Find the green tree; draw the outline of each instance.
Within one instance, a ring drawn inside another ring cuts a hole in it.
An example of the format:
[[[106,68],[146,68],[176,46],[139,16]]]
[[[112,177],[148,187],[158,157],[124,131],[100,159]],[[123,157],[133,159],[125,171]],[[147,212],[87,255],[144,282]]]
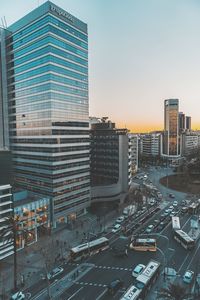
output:
[[[164,288],[161,289],[158,296],[157,295],[157,299],[168,300],[166,299],[175,300],[187,300],[191,299],[191,294],[187,292],[187,289],[181,285],[179,284],[170,283],[168,287]]]

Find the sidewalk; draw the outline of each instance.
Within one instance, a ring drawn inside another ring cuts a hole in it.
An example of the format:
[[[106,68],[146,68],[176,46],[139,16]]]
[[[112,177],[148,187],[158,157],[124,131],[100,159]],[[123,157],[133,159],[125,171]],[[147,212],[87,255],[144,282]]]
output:
[[[34,284],[41,278],[44,273],[45,267],[45,261],[50,266],[49,269],[50,269],[61,264],[62,258],[67,259],[69,255],[69,250],[73,247],[84,241],[87,237],[91,238],[93,234],[99,234],[103,229],[107,229],[113,224],[113,220],[119,215],[119,212],[113,211],[109,214],[105,215],[103,219],[99,222],[95,215],[88,214],[80,217],[74,225],[72,230],[68,229],[66,224],[63,224],[54,230],[51,236],[46,235],[39,238],[38,242],[17,252],[17,262],[18,284],[24,283],[23,290]],[[1,262],[0,283],[0,296],[3,288],[6,293],[9,293],[13,287],[13,256],[11,256]]]

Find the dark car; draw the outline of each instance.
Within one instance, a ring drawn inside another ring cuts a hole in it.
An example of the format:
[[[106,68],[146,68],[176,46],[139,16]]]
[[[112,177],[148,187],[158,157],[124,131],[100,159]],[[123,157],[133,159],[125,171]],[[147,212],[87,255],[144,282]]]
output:
[[[161,214],[160,219],[162,221],[167,217],[163,214]]]
[[[163,222],[162,222],[158,225],[157,230],[158,231],[160,231],[167,225]]]
[[[118,290],[122,288],[124,284],[122,280],[121,282],[121,278],[120,280],[119,278],[114,280],[106,287],[108,288],[108,292],[110,295],[114,295]]]

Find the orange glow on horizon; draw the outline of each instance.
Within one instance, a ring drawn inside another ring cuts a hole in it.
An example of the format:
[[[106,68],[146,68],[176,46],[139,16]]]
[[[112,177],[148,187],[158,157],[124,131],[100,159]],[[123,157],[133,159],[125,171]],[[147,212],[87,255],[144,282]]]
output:
[[[141,124],[135,124],[125,123],[127,124],[120,122],[116,122],[116,127],[119,128],[126,128],[132,133],[146,133],[154,131],[162,131],[164,129],[162,125],[160,124]],[[192,130],[200,130],[200,124],[198,123],[194,123],[196,124],[192,124]]]

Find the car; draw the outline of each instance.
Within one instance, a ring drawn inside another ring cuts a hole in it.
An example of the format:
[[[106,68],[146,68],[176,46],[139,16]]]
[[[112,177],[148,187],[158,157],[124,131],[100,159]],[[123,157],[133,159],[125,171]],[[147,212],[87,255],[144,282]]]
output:
[[[175,198],[175,197],[171,192],[169,195],[170,198]]]
[[[112,230],[112,233],[115,233],[121,230],[121,225],[120,224],[116,224],[116,226],[115,224]]]
[[[168,216],[170,212],[170,210],[169,209],[165,209],[164,214],[164,216]]]
[[[190,284],[192,281],[194,276],[194,272],[190,270],[187,270],[184,275],[183,277],[183,281],[186,283]]]
[[[132,276],[135,277],[136,277],[141,274],[143,270],[144,270],[146,266],[142,264],[138,264],[132,271]]]
[[[157,228],[157,231],[161,231],[165,226],[166,224],[164,222],[160,222],[160,223]]]
[[[125,219],[125,217],[123,216],[122,216],[118,217],[118,219],[116,221],[116,223],[122,223]]]
[[[25,295],[20,291],[16,292],[16,293],[12,295],[10,299],[13,300],[21,300],[25,299]]]
[[[168,209],[171,211],[173,211],[174,207],[175,206],[170,206]]]
[[[107,286],[108,293],[111,295],[114,295],[118,290],[122,288],[124,284],[122,280],[118,278],[114,280]]]
[[[178,213],[176,211],[172,211],[170,214],[170,217],[174,216]]]
[[[181,208],[181,213],[183,214],[187,212],[188,211],[188,207],[185,206]]]
[[[150,225],[146,228],[145,233],[151,233],[153,231],[154,227],[154,225],[150,224],[152,225]]]
[[[154,227],[157,227],[159,225],[160,221],[157,219],[155,220],[154,221]]]
[[[162,221],[165,219],[166,215],[165,214],[161,214],[160,219]]]
[[[174,201],[173,204],[174,207],[178,206],[178,202],[176,201]]]
[[[54,278],[60,274],[63,273],[64,269],[61,267],[57,267],[55,268],[50,272],[47,274],[47,277],[49,280]]]

